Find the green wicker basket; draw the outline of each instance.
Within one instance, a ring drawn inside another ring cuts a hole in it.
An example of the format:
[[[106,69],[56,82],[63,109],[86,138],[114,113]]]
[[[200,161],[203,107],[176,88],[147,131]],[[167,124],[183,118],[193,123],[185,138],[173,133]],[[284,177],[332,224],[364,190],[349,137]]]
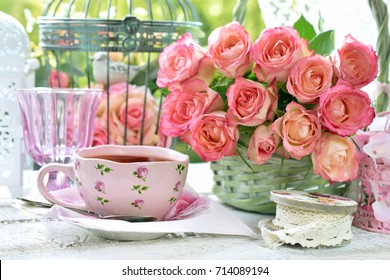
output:
[[[220,200],[227,204],[240,209],[248,211],[269,214],[275,213],[275,204],[270,201],[270,191],[280,189],[292,189],[340,195],[344,195],[349,187],[350,182],[329,184],[330,183],[317,175],[313,174],[310,162],[308,158],[303,158],[299,161],[294,159],[282,160],[281,156],[274,156],[264,164],[260,165],[251,164],[252,170],[238,157],[226,157],[218,161],[211,163],[211,168],[214,174],[214,182],[213,191]]]

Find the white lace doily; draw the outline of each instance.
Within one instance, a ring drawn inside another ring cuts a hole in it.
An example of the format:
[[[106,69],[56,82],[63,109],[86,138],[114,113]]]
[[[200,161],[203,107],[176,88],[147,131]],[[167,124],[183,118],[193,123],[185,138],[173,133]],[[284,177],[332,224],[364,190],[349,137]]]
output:
[[[277,203],[275,220],[261,220],[258,225],[261,230],[262,237],[269,247],[275,248],[286,243],[294,245],[298,244],[304,247],[337,246],[352,239],[351,225],[353,220],[352,213],[354,212],[351,207],[356,202],[342,198],[341,203],[337,197],[317,194],[310,194],[302,192],[287,192],[283,191],[283,193],[271,194],[271,199]],[[285,199],[284,195],[287,195],[287,199]],[[296,203],[299,207],[293,205]]]

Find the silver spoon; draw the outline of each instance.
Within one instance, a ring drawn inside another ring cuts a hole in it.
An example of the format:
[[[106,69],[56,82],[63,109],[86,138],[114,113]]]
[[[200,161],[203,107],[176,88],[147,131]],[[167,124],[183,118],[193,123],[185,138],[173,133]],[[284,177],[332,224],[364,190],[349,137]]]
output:
[[[74,208],[68,207],[64,207],[66,208],[73,211],[78,212],[82,214],[86,214],[92,216],[94,216],[101,219],[106,219],[121,220],[129,222],[146,222],[155,221],[158,219],[157,218],[149,216],[141,216],[119,215],[102,215],[85,210]],[[54,205],[48,203],[40,202],[21,197],[16,198],[20,200],[29,203],[34,206],[50,207]]]
[[[131,222],[146,222],[155,221],[158,219],[157,218],[149,216],[143,216],[123,215],[102,215],[92,212],[85,210],[67,207],[65,207],[76,212],[89,215],[92,216],[102,219],[122,220],[124,221]]]
[[[104,216],[99,214],[91,213],[89,213],[95,216],[97,216],[102,219],[106,219],[121,220],[129,222],[145,222],[156,221],[157,219],[157,218],[149,216],[137,216],[119,215],[108,215]]]

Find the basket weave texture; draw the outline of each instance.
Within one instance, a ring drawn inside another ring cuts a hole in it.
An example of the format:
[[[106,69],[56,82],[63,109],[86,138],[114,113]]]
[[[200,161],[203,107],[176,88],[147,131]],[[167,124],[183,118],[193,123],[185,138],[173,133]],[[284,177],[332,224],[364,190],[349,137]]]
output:
[[[311,163],[307,158],[299,160],[291,159],[287,160],[275,155],[265,163],[261,165],[256,165],[248,163],[250,167],[238,157],[225,157],[218,161],[210,163],[214,176],[214,181],[213,192],[222,202],[242,210],[268,214],[274,214],[276,209],[275,203],[270,200],[270,191],[283,189],[309,191],[339,195],[344,195],[350,186],[350,182],[329,184],[330,183],[312,172]]]

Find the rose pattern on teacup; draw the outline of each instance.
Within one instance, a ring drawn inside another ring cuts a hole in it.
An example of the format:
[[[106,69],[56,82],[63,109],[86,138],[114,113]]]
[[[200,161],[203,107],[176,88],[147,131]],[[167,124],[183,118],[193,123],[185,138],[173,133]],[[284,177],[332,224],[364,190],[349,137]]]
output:
[[[75,163],[75,167],[76,171],[79,171],[80,169],[81,164],[79,159],[76,159]]]
[[[107,203],[111,202],[111,201],[102,197],[99,197],[98,195],[97,200],[98,201],[103,205],[107,204]]]
[[[94,188],[99,192],[101,192],[105,194],[106,193],[105,190],[105,183],[101,181],[97,181]]]
[[[182,164],[178,164],[176,168],[176,169],[180,175],[181,175],[185,168],[186,167]]]
[[[74,153],[73,163],[65,164],[54,164],[49,168],[41,169],[38,179],[39,190],[48,200],[61,206],[84,210],[102,215],[113,215],[117,214],[155,217],[159,220],[163,220],[164,216],[179,200],[185,185],[188,167],[188,156],[182,155],[175,151],[154,147],[140,147],[105,145],[96,147],[81,149]],[[80,200],[70,201],[58,200],[46,191],[45,176],[54,169],[63,173],[72,179],[80,196]],[[136,162],[133,158],[123,160],[115,158],[126,156],[132,157],[147,158],[147,162]]]
[[[178,181],[175,185],[175,187],[173,189],[174,192],[179,192],[180,187],[181,185],[181,181]]]
[[[139,185],[132,185],[134,186],[130,189],[133,191],[137,191],[140,194],[142,194],[143,191],[147,191],[150,187],[146,186],[147,185],[143,185],[137,184]]]
[[[136,167],[136,171],[133,172],[133,175],[138,178],[145,182],[147,180],[147,176],[149,172],[148,168],[144,167],[145,166]],[[141,196],[143,192],[144,192],[151,188],[147,185],[137,184],[132,186],[130,190],[138,192]],[[102,164],[96,164],[98,165],[94,168],[99,171],[102,176],[106,173],[113,171],[113,169]],[[105,184],[101,181],[97,181],[94,188],[99,192],[106,194],[105,189]],[[137,199],[130,203],[131,206],[141,209],[145,202],[145,201],[141,199]],[[185,170],[185,166],[182,164],[178,164],[175,169],[180,175]],[[103,206],[111,201],[103,197],[98,196],[97,199]],[[179,180],[175,185],[173,189],[174,192],[179,192],[181,184],[183,184]],[[175,195],[168,200],[169,204],[174,204],[178,199]]]
[[[136,171],[133,172],[133,175],[140,179],[143,179],[141,180],[146,181],[146,178],[149,171],[146,167],[141,166],[139,167],[138,167]]]
[[[144,204],[144,200],[140,199],[137,199],[132,202],[131,203],[132,206],[137,208],[142,209],[142,207]]]
[[[174,204],[177,200],[177,197],[171,197],[168,201],[170,204]]]
[[[96,167],[95,167],[97,171],[98,169],[103,177],[104,173],[108,173],[114,170],[108,167],[104,167],[106,166],[104,164],[100,164],[98,163]]]
[[[147,177],[149,173],[149,169],[143,166],[139,166],[132,173],[135,177],[145,182],[147,181]],[[141,195],[146,191],[150,189],[150,187],[146,185],[142,184],[134,184],[130,189],[131,191],[136,192]],[[111,167],[107,167],[109,166],[99,163],[95,167],[102,177],[107,173],[114,171]],[[98,180],[95,184],[94,188],[97,192],[101,193],[106,194],[106,187],[104,181]],[[141,199],[136,199],[129,203],[133,207],[140,209],[142,209],[142,207],[145,203],[145,200]],[[97,196],[96,200],[103,205],[111,202],[110,200],[101,196]],[[177,164],[175,170],[181,175],[185,168],[184,164]],[[179,192],[182,182],[178,180],[173,188],[173,192]],[[76,174],[78,175],[81,165],[80,161],[76,159],[75,164]],[[177,202],[178,198],[179,197],[173,196],[167,202],[172,205]],[[82,187],[82,183],[76,175],[76,184]]]

